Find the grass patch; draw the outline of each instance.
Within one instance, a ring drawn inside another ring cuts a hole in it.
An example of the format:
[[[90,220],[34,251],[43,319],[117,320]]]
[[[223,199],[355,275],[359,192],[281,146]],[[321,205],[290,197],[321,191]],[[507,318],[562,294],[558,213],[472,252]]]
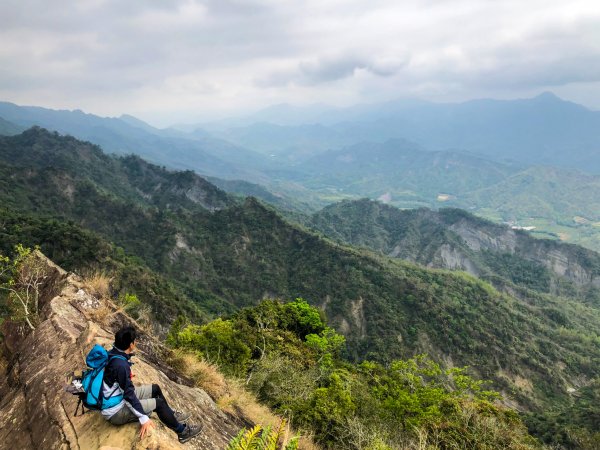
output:
[[[201,388],[211,396],[221,410],[236,415],[240,415],[249,421],[264,427],[270,426],[274,429],[278,428],[283,418],[274,414],[268,407],[261,405],[253,394],[247,391],[243,382],[235,379],[226,379],[216,366],[201,359],[193,352],[177,349],[172,351],[168,363],[177,371],[193,381],[195,386]],[[317,450],[321,448],[315,444],[308,434],[299,439],[299,448],[305,450]],[[297,434],[288,424],[285,429],[284,438],[285,442]]]
[[[108,276],[105,272],[93,272],[84,278],[84,286],[89,293],[95,297],[99,299],[104,298],[110,298],[111,289],[110,288],[113,278]]]

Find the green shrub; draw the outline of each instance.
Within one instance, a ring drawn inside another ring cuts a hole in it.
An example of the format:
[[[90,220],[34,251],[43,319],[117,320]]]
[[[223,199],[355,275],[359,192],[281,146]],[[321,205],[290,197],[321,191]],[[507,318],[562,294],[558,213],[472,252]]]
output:
[[[182,331],[178,333],[176,339],[181,347],[198,352],[207,362],[218,365],[224,372],[230,375],[243,375],[247,368],[250,360],[251,352],[249,347],[243,342],[243,338],[238,331],[235,330],[231,321],[219,318],[214,321],[202,326],[192,325],[186,326]]]
[[[298,436],[294,437],[285,445],[279,443],[283,436],[283,432],[285,428],[285,420],[283,420],[277,430],[267,427],[263,428],[261,425],[257,425],[253,428],[249,430],[243,429],[239,432],[237,436],[230,441],[226,450],[298,450]]]

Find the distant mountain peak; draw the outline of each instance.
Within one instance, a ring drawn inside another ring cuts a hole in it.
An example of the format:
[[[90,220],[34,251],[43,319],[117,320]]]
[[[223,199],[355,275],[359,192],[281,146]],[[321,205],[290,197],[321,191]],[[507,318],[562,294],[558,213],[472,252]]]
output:
[[[119,120],[130,120],[138,122],[142,122],[141,120],[129,114],[123,114],[117,118],[121,119]]]
[[[559,97],[552,92],[550,91],[545,91],[540,94],[532,98],[534,99],[532,100],[554,101],[558,101],[563,102],[565,101]]]
[[[138,118],[134,116],[127,114],[122,114],[122,115],[118,117],[118,119],[132,126],[153,132],[156,131],[152,126]]]

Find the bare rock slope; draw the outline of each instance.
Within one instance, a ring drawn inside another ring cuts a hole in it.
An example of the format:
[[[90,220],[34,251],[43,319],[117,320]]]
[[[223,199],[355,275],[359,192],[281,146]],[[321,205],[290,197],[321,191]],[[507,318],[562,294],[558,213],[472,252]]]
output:
[[[81,280],[76,275],[67,273],[40,254],[48,269],[40,300],[40,320],[35,330],[27,334],[24,327],[5,322],[3,326],[4,342],[4,363],[0,375],[0,449],[180,449],[222,449],[243,423],[238,419],[219,410],[212,400],[203,390],[190,386],[164,363],[168,350],[150,336],[141,336],[141,350],[133,360],[134,384],[159,383],[173,407],[190,411],[193,416],[189,421],[204,424],[204,434],[184,445],[179,444],[175,433],[163,426],[154,414],[153,418],[157,426],[149,437],[139,440],[139,425],[134,423],[118,427],[110,425],[97,413],[88,411],[75,417],[76,397],[64,391],[67,373],[85,368],[85,356],[94,343],[100,343],[108,349],[114,336],[113,330],[131,319],[113,307],[103,321],[95,319],[106,306],[86,292]]]

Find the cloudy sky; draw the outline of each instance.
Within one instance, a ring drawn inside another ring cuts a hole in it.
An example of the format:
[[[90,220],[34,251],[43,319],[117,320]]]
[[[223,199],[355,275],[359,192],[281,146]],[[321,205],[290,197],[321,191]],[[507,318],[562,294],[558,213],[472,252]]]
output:
[[[414,97],[437,101],[457,101],[481,97],[504,98],[528,97],[547,90],[600,111],[600,0],[154,0],[2,0],[0,7],[0,100],[61,109],[79,109],[101,115],[133,114],[158,125],[201,120],[256,109],[278,103],[307,104],[319,102],[340,105]]]

